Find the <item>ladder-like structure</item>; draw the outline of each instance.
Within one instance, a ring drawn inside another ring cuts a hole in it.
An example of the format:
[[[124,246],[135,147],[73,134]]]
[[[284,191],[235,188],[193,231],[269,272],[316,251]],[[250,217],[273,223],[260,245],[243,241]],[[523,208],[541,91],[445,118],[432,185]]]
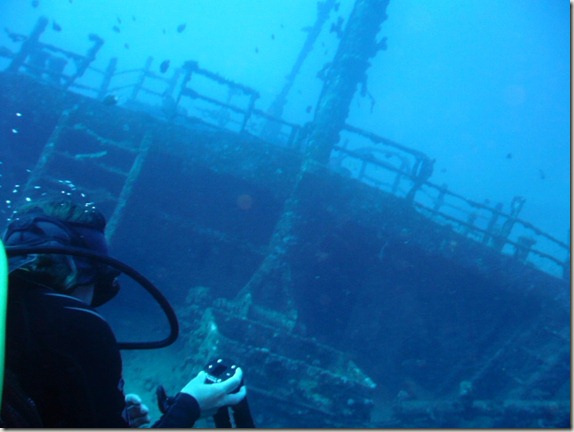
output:
[[[94,205],[105,215],[108,222],[106,232],[107,237],[110,242],[122,217],[126,204],[131,195],[153,140],[151,133],[145,133],[142,137],[132,136],[127,140],[115,140],[106,136],[106,130],[102,130],[104,125],[89,121],[89,117],[80,112],[78,105],[63,111],[23,189],[22,197],[28,200],[34,200],[46,195],[54,196],[58,194],[73,196],[88,205]]]

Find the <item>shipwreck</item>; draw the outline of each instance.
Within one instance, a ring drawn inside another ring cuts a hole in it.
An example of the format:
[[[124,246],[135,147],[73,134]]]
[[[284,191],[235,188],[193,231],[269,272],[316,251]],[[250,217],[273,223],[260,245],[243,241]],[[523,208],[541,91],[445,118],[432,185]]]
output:
[[[257,91],[206,69],[191,60],[168,76],[152,72],[153,58],[132,76],[130,99],[118,104],[113,95],[121,61],[112,58],[106,71],[90,66],[105,41],[90,34],[88,52],[81,55],[41,42],[47,19],[40,19],[30,35],[22,35],[19,51],[0,50],[5,67],[0,74],[2,199],[12,205],[40,191],[78,189],[106,213],[112,254],[144,270],[176,307],[181,327],[180,341],[164,352],[128,352],[125,359],[127,387],[150,399],[159,382],[173,390],[216,354],[234,358],[244,367],[255,424],[264,427],[381,427],[564,426],[570,422],[570,247],[520,218],[521,200],[515,199],[507,209],[463,197],[425,175],[431,156],[346,123],[350,101],[368,68],[369,60],[385,46],[376,36],[385,18],[385,0],[358,0],[343,32],[338,50],[324,77],[324,85],[312,123],[302,126],[281,120],[281,107],[290,87],[288,81],[272,110],[264,111],[257,106]],[[322,2],[316,26],[321,26],[332,2]],[[306,45],[290,77],[294,77],[305,56]],[[219,91],[210,95],[202,82]]]

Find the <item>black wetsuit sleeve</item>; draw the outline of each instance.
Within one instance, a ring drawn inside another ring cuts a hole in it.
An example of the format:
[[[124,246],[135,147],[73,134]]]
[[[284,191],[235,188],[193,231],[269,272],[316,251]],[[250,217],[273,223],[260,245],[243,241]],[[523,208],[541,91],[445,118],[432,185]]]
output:
[[[122,415],[125,407],[125,397],[123,392],[122,363],[115,337],[108,323],[94,310],[76,299],[40,287],[26,286],[10,297],[7,331],[8,352],[14,354],[7,357],[7,364],[20,378],[20,383],[38,408],[44,427],[51,428],[128,428],[128,424]],[[153,427],[158,428],[191,428],[200,416],[199,404],[191,395],[178,393],[169,409]]]
[[[153,424],[152,428],[188,428],[193,426],[200,416],[200,408],[198,403],[195,398],[185,393],[179,393],[175,396],[174,401],[164,415],[157,422]]]

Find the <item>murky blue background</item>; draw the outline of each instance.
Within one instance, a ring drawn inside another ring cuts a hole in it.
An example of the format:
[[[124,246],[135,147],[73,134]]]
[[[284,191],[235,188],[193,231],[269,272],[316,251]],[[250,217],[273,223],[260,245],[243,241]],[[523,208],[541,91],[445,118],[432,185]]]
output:
[[[356,96],[348,123],[422,151],[437,160],[432,180],[476,201],[503,202],[506,210],[514,196],[523,196],[527,201],[520,216],[565,242],[569,236],[570,174],[569,41],[569,2],[565,0],[460,0],[402,0],[390,2],[387,19],[381,28],[380,37],[386,37],[388,49],[377,54],[368,73],[367,90],[373,98]],[[39,16],[44,15],[56,23],[60,30],[51,29],[43,35],[43,40],[82,53],[89,47],[87,35],[94,32],[104,38],[105,43],[94,65],[103,69],[112,56],[119,57],[118,70],[141,68],[148,56],[154,57],[156,64],[169,59],[171,68],[196,59],[201,67],[214,71],[229,79],[253,87],[261,93],[258,108],[267,108],[281,89],[306,37],[305,28],[314,24],[318,2],[307,0],[120,0],[4,0],[0,6],[1,26],[17,33],[29,33]],[[334,55],[339,40],[329,29],[340,18],[347,19],[352,8],[353,0],[341,0],[338,11],[332,13],[292,88],[284,114],[286,120],[301,123],[311,120],[321,83],[315,75]],[[2,31],[0,44],[15,46]]]

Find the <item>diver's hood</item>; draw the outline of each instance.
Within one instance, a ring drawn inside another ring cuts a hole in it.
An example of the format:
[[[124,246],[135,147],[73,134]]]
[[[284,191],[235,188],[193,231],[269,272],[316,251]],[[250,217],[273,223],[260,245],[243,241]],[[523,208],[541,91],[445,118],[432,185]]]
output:
[[[67,222],[39,213],[30,213],[10,223],[3,236],[3,241],[6,247],[12,247],[43,248],[47,247],[74,248],[84,249],[104,256],[108,255],[107,245],[103,231],[80,223]],[[92,260],[76,256],[65,256],[65,263],[68,267],[70,272],[77,276],[71,291],[79,285],[94,284],[95,288],[92,302],[92,306],[100,306],[114,297],[119,291],[120,287],[116,279],[120,272]],[[38,258],[38,252],[22,255],[10,255],[8,259],[9,271],[11,273],[19,269],[23,269]]]
[[[108,301],[116,295],[120,288],[116,278],[119,274],[125,274],[139,284],[149,293],[162,309],[169,323],[171,333],[165,338],[157,341],[139,342],[117,342],[119,349],[151,349],[165,347],[172,344],[178,337],[179,327],[177,317],[168,301],[152,283],[130,266],[109,256],[103,231],[80,224],[64,223],[57,219],[41,214],[31,214],[26,215],[10,224],[3,236],[9,261],[9,271],[13,272],[31,263],[41,254],[59,254],[67,257],[71,268],[75,268],[89,282],[95,285],[92,305],[96,307]]]

